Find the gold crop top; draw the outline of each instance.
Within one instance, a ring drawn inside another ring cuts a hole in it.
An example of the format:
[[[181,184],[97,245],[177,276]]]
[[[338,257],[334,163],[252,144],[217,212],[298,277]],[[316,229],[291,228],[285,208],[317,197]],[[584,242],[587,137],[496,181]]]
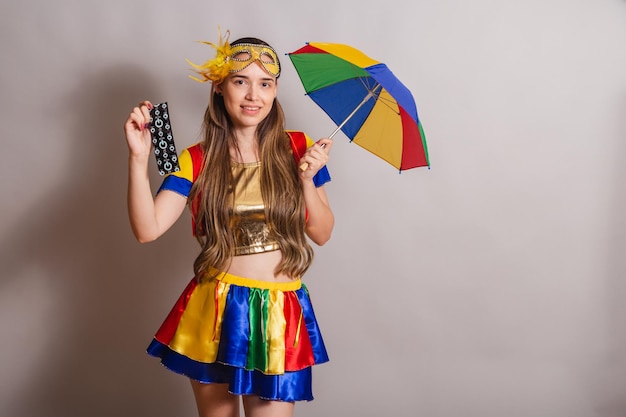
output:
[[[260,162],[246,163],[240,163],[232,162],[231,166],[234,186],[234,192],[231,188],[230,198],[232,203],[231,228],[234,232],[236,245],[235,255],[244,255],[279,250],[279,245],[271,233],[265,217],[265,208],[260,189]]]

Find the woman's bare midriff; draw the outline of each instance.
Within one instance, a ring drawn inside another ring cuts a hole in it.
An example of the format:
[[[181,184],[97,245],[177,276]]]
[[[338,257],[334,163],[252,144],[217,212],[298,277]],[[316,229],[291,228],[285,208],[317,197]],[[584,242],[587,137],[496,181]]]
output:
[[[288,282],[294,280],[285,274],[273,275],[276,268],[282,260],[282,252],[278,250],[273,251],[247,255],[242,255],[233,257],[229,268],[227,272],[233,275],[258,280],[272,282]]]

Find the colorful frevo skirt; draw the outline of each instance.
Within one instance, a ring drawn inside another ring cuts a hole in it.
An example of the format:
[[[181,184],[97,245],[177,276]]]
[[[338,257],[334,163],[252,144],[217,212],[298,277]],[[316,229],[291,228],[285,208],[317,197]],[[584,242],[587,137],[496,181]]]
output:
[[[222,273],[215,279],[192,279],[159,329],[147,350],[149,354],[160,358],[163,365],[173,371],[203,383],[228,383],[230,393],[241,395],[256,395],[266,400],[288,401],[313,400],[311,366],[329,361],[314,313],[306,286],[299,280],[283,283],[265,282]]]

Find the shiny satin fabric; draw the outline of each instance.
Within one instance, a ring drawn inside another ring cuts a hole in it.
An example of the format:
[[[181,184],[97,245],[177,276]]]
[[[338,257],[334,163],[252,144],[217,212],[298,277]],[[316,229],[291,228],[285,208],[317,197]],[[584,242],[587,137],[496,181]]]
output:
[[[280,375],[268,375],[256,370],[248,370],[233,367],[219,363],[201,364],[196,363],[170,349],[154,339],[148,348],[148,353],[161,359],[162,363],[166,368],[195,380],[205,383],[222,383],[229,384],[229,392],[236,395],[256,395],[266,400],[285,401],[310,401],[314,399],[312,391],[312,368],[308,367],[298,371],[290,372]]]
[[[229,382],[234,388],[233,392],[252,393],[248,390],[266,380],[271,388],[262,388],[283,392],[289,386],[287,397],[292,398],[295,392],[310,385],[310,366],[328,361],[328,357],[317,323],[306,287],[298,280],[286,283],[271,283],[223,274],[212,280],[192,280],[182,294],[159,330],[148,350],[151,355],[159,357],[167,368],[203,382]],[[310,391],[301,399],[313,399]]]

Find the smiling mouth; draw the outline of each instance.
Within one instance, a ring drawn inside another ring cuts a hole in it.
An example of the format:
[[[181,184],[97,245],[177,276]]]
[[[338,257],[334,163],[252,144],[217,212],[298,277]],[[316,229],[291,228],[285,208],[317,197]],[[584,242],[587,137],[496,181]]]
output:
[[[261,108],[259,107],[252,107],[242,106],[243,109],[249,111],[257,111]]]

